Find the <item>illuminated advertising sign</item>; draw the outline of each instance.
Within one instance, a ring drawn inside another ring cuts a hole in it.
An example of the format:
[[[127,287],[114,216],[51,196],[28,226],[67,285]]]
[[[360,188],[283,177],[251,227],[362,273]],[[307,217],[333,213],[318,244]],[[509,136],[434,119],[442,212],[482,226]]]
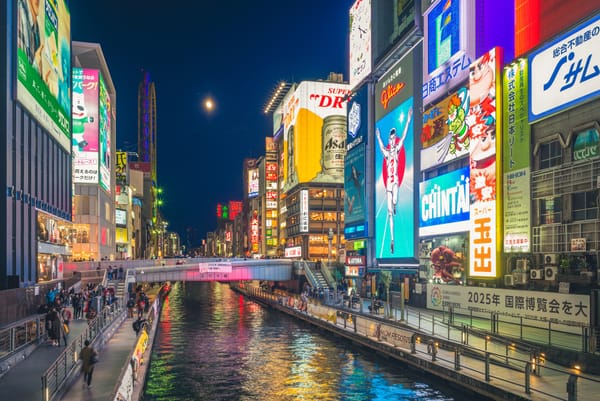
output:
[[[351,99],[348,106],[348,112],[347,121],[348,123],[346,145],[346,150],[349,151],[361,144],[366,144],[368,136],[368,86],[365,85],[361,87]]]
[[[474,0],[445,0],[439,2],[424,14],[424,36],[425,34],[423,57],[423,82],[422,93],[424,106],[442,96],[448,94],[451,89],[467,79],[470,65],[475,56],[475,4]]]
[[[18,1],[17,41],[17,79],[16,98],[52,136],[64,149],[70,152],[71,142],[70,116],[71,104],[71,38],[70,11],[66,0],[55,0],[51,1]]]
[[[300,232],[309,232],[309,207],[308,194],[308,190],[302,190],[300,194],[301,198],[300,207]]]
[[[471,200],[470,211],[470,277],[496,277],[497,239],[496,214],[497,202],[497,166],[496,159],[500,157],[501,149],[496,147],[496,140],[501,140],[499,127],[496,123],[496,95],[501,93],[496,87],[496,78],[500,73],[501,48],[494,48],[475,61],[471,66],[469,85],[471,104],[468,117],[469,124],[470,146],[470,196]]]
[[[115,219],[116,225],[126,226],[127,224],[127,211],[122,209],[115,209]]]
[[[415,258],[415,204],[414,149],[413,98],[414,93],[413,56],[412,51],[396,64],[375,85],[375,113],[377,146],[375,146],[375,229],[376,258]]]
[[[371,49],[371,0],[357,0],[350,9],[349,14],[349,62],[350,70],[349,79],[350,87],[355,88],[366,76],[370,75],[372,58]]]
[[[289,258],[301,257],[302,255],[302,250],[301,246],[294,246],[296,247],[291,247],[285,248],[284,253],[284,257]]]
[[[238,214],[242,211],[242,202],[240,201],[229,201],[229,220],[233,221]]]
[[[345,97],[350,93],[349,86],[345,84],[322,82],[302,82],[284,104],[284,148],[282,153],[284,162],[283,170],[284,180],[284,193],[297,184],[309,182],[343,183],[344,165],[344,158],[346,149],[347,122]]]
[[[439,234],[454,233],[469,230],[469,216],[470,205],[469,196],[469,183],[470,175],[469,168],[465,167],[420,183],[419,185],[420,189],[420,222],[419,235],[426,236]]]
[[[577,105],[589,99],[600,96],[600,57],[598,51],[600,47],[600,13],[592,19],[570,31],[530,54],[529,58],[530,74],[529,88],[530,92],[529,115],[529,122],[532,123],[560,111]]]
[[[347,239],[358,238],[358,234],[365,236],[364,228],[360,234],[354,230],[350,230],[350,227],[364,226],[367,219],[367,212],[365,194],[365,173],[366,169],[365,162],[365,155],[366,147],[364,144],[349,152],[346,156],[345,160],[346,168],[346,177],[344,185],[345,198],[344,209],[344,216],[345,227],[351,235],[350,237],[346,236]]]
[[[400,41],[415,25],[415,9],[417,6],[414,0],[410,1],[373,1],[373,25],[373,40],[372,40],[375,63],[378,63],[394,45]]]
[[[118,243],[128,243],[128,232],[127,228],[117,227],[116,228],[115,234],[116,236],[115,241]]]
[[[519,59],[504,68],[503,91],[503,130],[505,134],[503,142],[503,193],[504,215],[504,252],[508,253],[517,252],[530,252],[531,232],[530,181],[531,172],[530,159],[530,126],[528,122],[528,100],[527,96],[528,68],[527,59]]]
[[[106,88],[104,80],[100,74],[99,79],[99,127],[100,149],[99,155],[100,159],[100,186],[105,190],[110,193],[111,183],[111,117],[112,114],[110,98]]]
[[[253,246],[253,250],[254,249],[254,245],[257,245],[259,240],[259,223],[257,211],[253,211],[253,212],[250,225],[250,241]]]
[[[265,137],[265,160],[271,162],[276,162],[277,160],[277,145],[272,137]]]
[[[98,124],[99,80],[99,70],[73,68],[73,87],[72,92],[73,100],[72,109],[73,133],[72,137],[73,169],[73,182],[79,184],[97,184],[99,179],[99,168],[98,163],[99,143],[98,136],[99,128]]]
[[[120,185],[122,186],[126,185],[128,181],[127,178],[127,152],[116,152],[115,172],[116,180],[116,185]]]
[[[469,143],[468,126],[466,118],[469,111],[469,91],[464,87],[427,110],[423,114],[423,125],[421,135],[421,171],[456,159],[469,154]]]
[[[258,196],[259,190],[259,173],[258,169],[254,168],[253,169],[249,169],[247,170],[248,174],[248,198],[252,198]]]
[[[540,44],[547,41],[569,27],[595,13],[600,9],[600,0],[589,0],[577,3],[575,8],[571,2],[562,0],[515,0],[515,10],[519,11],[516,15],[515,42],[516,56],[520,56],[526,53]]]
[[[482,312],[487,314],[492,313],[514,317],[522,317],[533,318],[540,321],[549,322],[553,321],[578,325],[588,325],[590,321],[590,295],[563,294],[552,292],[514,290],[482,287],[475,288],[466,286],[427,284],[427,308],[440,311],[447,310],[452,306],[456,312],[457,310]]]
[[[576,136],[573,147],[573,160],[576,161],[583,160],[596,157],[600,154],[599,149],[599,136],[598,131],[594,128],[592,128],[578,133]]]
[[[265,171],[266,175],[265,177],[265,181],[270,182],[276,182],[277,180],[277,163],[275,162],[266,162],[265,165]]]

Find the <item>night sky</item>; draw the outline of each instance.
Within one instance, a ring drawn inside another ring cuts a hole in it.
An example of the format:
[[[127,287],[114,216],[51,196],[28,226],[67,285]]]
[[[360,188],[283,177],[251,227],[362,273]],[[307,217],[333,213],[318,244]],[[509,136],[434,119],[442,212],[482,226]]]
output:
[[[202,236],[216,228],[216,205],[231,200],[243,200],[242,175],[243,158],[264,155],[264,137],[272,134],[272,118],[262,112],[275,86],[282,80],[289,82],[326,79],[330,72],[341,72],[348,80],[348,12],[354,0],[257,1],[192,1],[176,2],[128,0],[71,1],[72,41],[100,43],[116,88],[117,126],[117,150],[137,151],[137,91],[143,70],[150,73],[157,91],[158,147],[158,185],[163,188],[165,201],[161,211],[169,223],[169,230],[178,232],[184,242],[186,227],[196,228]],[[208,115],[202,107],[203,99],[208,95],[216,101],[216,109]]]

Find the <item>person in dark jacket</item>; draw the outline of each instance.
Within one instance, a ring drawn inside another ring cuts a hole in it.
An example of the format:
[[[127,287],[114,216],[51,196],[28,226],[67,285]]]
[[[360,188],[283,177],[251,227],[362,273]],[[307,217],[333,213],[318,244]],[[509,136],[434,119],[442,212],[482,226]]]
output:
[[[89,340],[85,340],[84,344],[85,346],[80,353],[80,358],[82,361],[82,371],[84,374],[83,381],[84,379],[84,386],[86,383],[88,388],[92,387],[91,386],[92,376],[97,357],[98,355],[96,350],[90,344]]]

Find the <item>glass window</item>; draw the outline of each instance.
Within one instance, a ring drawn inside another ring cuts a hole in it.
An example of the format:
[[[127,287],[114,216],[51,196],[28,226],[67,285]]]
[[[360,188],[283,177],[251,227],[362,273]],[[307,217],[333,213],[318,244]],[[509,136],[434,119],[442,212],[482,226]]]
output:
[[[540,224],[549,224],[560,223],[562,220],[562,197],[554,197],[556,198],[542,199],[540,201]]]
[[[544,169],[560,165],[562,162],[562,149],[560,143],[557,141],[553,141],[548,143],[542,144],[540,148],[540,169]]]
[[[599,154],[599,138],[598,131],[594,128],[577,133],[573,146],[573,160],[575,161],[588,159],[597,157]]]
[[[573,194],[573,221],[583,220],[587,220],[596,219],[598,215],[598,200],[599,190],[594,190],[585,192]]]

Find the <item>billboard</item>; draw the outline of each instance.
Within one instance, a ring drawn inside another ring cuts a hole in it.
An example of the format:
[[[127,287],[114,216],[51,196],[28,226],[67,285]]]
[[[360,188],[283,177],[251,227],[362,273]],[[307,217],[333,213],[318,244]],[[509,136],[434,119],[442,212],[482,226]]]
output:
[[[73,182],[77,184],[97,184],[99,177],[98,154],[99,150],[98,131],[99,71],[91,69],[73,68],[72,107],[72,129],[73,177]]]
[[[300,227],[299,232],[309,232],[309,203],[308,190],[301,190],[300,195]]]
[[[252,168],[247,170],[248,176],[248,198],[252,198],[258,196],[259,192],[259,170],[256,168]]]
[[[115,230],[115,239],[116,243],[128,243],[128,232],[127,228],[120,227],[116,227]]]
[[[127,211],[122,209],[115,209],[115,221],[116,225],[125,226],[127,225]]]
[[[100,162],[100,186],[109,193],[111,192],[111,134],[112,115],[111,102],[104,80],[100,73],[99,78],[99,139],[100,148],[99,152]]]
[[[414,258],[415,254],[414,158],[413,97],[414,93],[413,74],[413,53],[412,51],[390,69],[375,85],[375,113],[377,146],[375,146],[375,232],[376,258]]]
[[[357,0],[350,9],[349,14],[349,82],[351,88],[355,88],[366,77],[371,73],[372,54],[371,35],[371,0]]]
[[[347,153],[345,160],[346,170],[344,187],[345,197],[344,208],[345,238],[349,239],[365,237],[367,235],[366,228],[367,215],[365,186],[366,168],[365,158],[366,148],[366,144],[362,144]],[[357,230],[358,227],[363,229]],[[350,233],[350,237],[346,236]]]
[[[470,101],[468,89],[462,86],[458,91],[445,98],[435,105],[424,111],[423,116],[423,123],[421,135],[421,150],[420,165],[421,171],[452,161],[468,154],[470,143],[466,118],[468,114]]]
[[[470,149],[470,277],[496,277],[497,241],[496,213],[497,209],[497,169],[502,164],[495,161],[500,158],[501,148],[496,148],[496,140],[502,138],[496,123],[496,95],[502,92],[496,89],[497,83],[496,77],[500,74],[501,49],[496,47],[475,61],[470,68],[469,88],[471,105],[467,119],[469,123]]]
[[[284,140],[283,158],[284,162],[283,170],[284,182],[283,187],[284,193],[297,184],[310,182],[343,183],[344,159],[346,151],[347,124],[346,119],[346,97],[350,92],[349,85],[345,84],[325,82],[310,82],[306,81],[299,84],[294,93],[287,98],[283,106]]]
[[[503,141],[503,183],[504,191],[503,195],[504,209],[504,252],[508,253],[517,252],[530,252],[531,240],[531,206],[530,201],[531,191],[530,186],[531,168],[530,157],[531,151],[530,126],[528,122],[528,100],[527,96],[528,66],[526,59],[519,59],[504,68],[503,91],[504,112],[503,117],[503,130],[505,134]]]
[[[17,79],[16,98],[65,150],[71,152],[71,129],[70,125],[71,95],[70,91],[71,81],[71,40],[70,11],[66,0],[55,0],[51,1],[18,1],[17,42]]]
[[[116,154],[115,169],[116,185],[124,186],[128,183],[127,174],[127,152],[118,151]]]
[[[447,94],[455,87],[467,79],[471,62],[475,59],[475,0],[448,0],[439,2],[427,10],[424,16],[423,84],[422,88],[423,104],[426,105]]]
[[[600,57],[597,50],[600,46],[600,13],[595,17],[555,39],[529,55],[529,100],[529,122],[532,123],[565,109],[575,106],[587,100],[600,96]]]
[[[373,30],[372,34],[373,38],[372,42],[373,48],[374,62],[377,63],[408,33],[415,27],[415,18],[421,18],[420,11],[418,16],[415,11],[420,7],[420,3],[413,0],[405,1],[374,1],[372,9],[372,22]]]
[[[582,2],[578,2],[575,8],[571,2],[560,0],[515,0],[515,9],[519,11],[516,15],[515,38],[515,56],[520,56],[526,53],[540,44],[545,42],[576,23],[593,14],[600,9],[600,0],[589,0]]]
[[[419,204],[420,208],[419,217],[419,236],[425,236],[460,232],[469,230],[470,207],[469,194],[469,186],[470,172],[468,166],[419,183]]]

